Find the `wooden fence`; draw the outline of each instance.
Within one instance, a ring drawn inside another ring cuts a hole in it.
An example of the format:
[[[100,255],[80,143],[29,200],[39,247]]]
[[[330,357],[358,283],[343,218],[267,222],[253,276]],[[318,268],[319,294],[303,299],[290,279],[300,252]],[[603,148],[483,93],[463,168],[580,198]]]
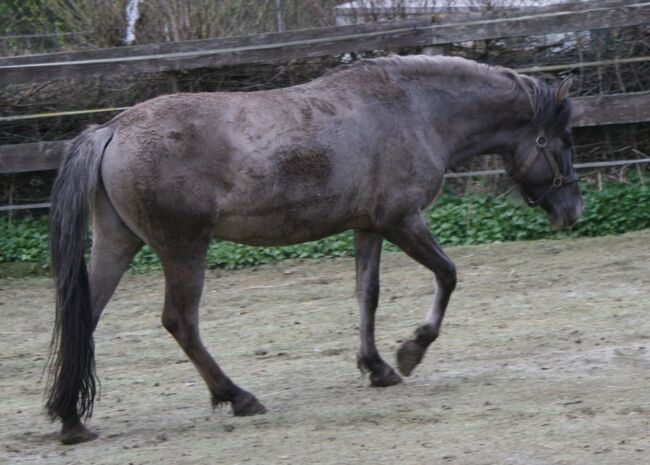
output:
[[[77,79],[124,74],[146,73],[248,64],[281,62],[353,52],[423,46],[433,46],[459,42],[643,25],[650,24],[650,2],[598,0],[590,2],[555,5],[529,10],[516,10],[509,12],[476,14],[461,22],[438,24],[436,16],[394,21],[227,38],[60,53],[0,58],[0,86],[7,86],[61,79]],[[650,92],[577,98],[573,127],[645,122],[650,121]],[[0,146],[0,174],[52,170],[58,167],[66,141],[54,141]],[[113,110],[94,109],[69,113],[74,114]],[[647,61],[650,57],[635,57],[633,61]],[[21,115],[21,119],[40,115]],[[539,70],[531,66],[527,71]]]

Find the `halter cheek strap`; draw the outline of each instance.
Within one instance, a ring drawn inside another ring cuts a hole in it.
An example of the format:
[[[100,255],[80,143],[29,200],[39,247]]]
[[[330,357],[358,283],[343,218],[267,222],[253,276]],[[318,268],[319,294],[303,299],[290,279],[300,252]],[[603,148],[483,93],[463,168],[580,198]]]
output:
[[[577,176],[574,174],[568,177],[563,175],[555,159],[548,150],[548,140],[545,134],[544,128],[540,126],[538,130],[538,135],[535,141],[535,146],[525,161],[511,177],[514,181],[519,183],[526,175],[537,159],[540,153],[544,155],[553,173],[553,181],[546,191],[535,200],[526,195],[526,201],[529,206],[536,206],[548,195],[560,187],[577,181]]]

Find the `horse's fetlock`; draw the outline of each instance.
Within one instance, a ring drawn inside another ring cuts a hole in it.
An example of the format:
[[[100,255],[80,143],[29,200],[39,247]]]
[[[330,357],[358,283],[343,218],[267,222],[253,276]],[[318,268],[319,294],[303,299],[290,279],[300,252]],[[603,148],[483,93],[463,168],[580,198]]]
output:
[[[371,372],[369,378],[371,386],[376,387],[386,387],[402,383],[403,381],[401,377],[389,366],[385,365],[381,371],[375,372]]]
[[[414,335],[414,342],[420,346],[425,349],[437,338],[439,334],[439,330],[436,326],[427,324],[428,325],[423,325],[417,328]]]
[[[212,394],[211,397],[211,404],[213,408],[214,409],[225,406],[233,401],[231,398],[224,397],[226,396]]]
[[[91,441],[97,438],[98,434],[85,427],[81,422],[77,421],[77,423],[73,425],[64,425],[60,434],[59,439],[62,444],[69,445],[79,444],[79,443]]]
[[[369,370],[359,354],[357,354],[357,367],[363,376],[364,375],[369,371]]]
[[[376,372],[383,368],[385,364],[381,359],[378,354],[374,355],[362,354],[360,351],[357,355],[357,365],[362,374],[369,372]]]
[[[363,375],[364,374],[370,371],[370,360],[368,356],[363,355],[360,353],[358,353],[356,359],[357,357],[357,366]]]

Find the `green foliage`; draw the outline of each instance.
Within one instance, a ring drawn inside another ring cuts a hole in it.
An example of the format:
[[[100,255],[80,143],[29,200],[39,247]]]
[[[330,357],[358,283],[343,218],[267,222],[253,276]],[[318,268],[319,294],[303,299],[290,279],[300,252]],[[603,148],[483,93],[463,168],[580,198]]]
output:
[[[649,178],[642,184],[638,179],[627,183],[609,185],[601,191],[588,189],[584,192],[585,210],[578,224],[570,230],[554,229],[548,225],[544,213],[539,209],[526,208],[518,197],[497,198],[482,194],[469,194],[459,198],[444,193],[433,208],[424,213],[435,237],[444,245],[478,244],[499,241],[526,240],[619,234],[628,231],[650,228],[650,197]],[[292,246],[268,248],[247,246],[215,240],[208,251],[208,267],[213,268],[232,269],[274,262],[289,258],[320,258],[353,255],[353,243],[351,231],[317,241]],[[47,222],[45,218],[27,218],[11,221],[6,217],[0,219],[0,262],[35,262],[44,267],[48,267],[47,232]],[[132,270],[142,272],[160,268],[158,259],[149,248],[145,247],[136,257],[132,265]],[[394,250],[394,246],[386,244],[385,249]]]
[[[48,26],[52,18],[48,6],[49,0],[4,0],[0,5],[0,31],[3,35],[16,34],[29,34],[44,29],[49,32]]]
[[[36,219],[30,217],[26,217],[19,220],[9,221],[8,217],[2,217],[0,220],[0,262],[36,262],[47,268],[49,259],[47,221],[45,217]]]

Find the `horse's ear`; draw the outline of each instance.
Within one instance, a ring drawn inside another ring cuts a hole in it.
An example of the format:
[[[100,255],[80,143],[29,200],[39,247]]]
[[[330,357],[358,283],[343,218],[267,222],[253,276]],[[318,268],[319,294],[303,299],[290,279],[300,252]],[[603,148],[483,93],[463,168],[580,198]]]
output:
[[[573,78],[571,76],[567,76],[557,85],[555,95],[557,103],[560,103],[568,97],[570,93],[570,89],[573,82]]]

